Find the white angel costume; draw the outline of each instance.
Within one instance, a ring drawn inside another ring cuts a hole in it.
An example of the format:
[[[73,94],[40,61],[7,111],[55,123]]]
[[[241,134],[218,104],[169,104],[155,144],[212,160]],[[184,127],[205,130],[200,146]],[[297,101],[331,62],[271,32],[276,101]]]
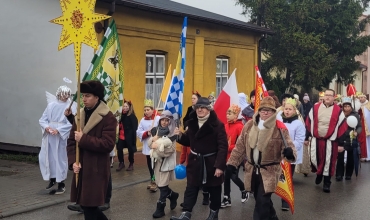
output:
[[[48,104],[42,116],[39,121],[42,131],[42,140],[41,149],[39,155],[39,159],[40,169],[44,180],[48,181],[52,178],[56,178],[56,182],[60,183],[67,178],[68,164],[67,152],[66,148],[67,144],[67,139],[70,133],[70,130],[72,126],[64,115],[64,111],[70,106],[70,100],[65,101],[61,101],[60,97],[65,97],[70,95],[70,89],[64,85],[58,88],[57,97],[47,92],[46,93]],[[48,133],[45,129],[49,127],[51,129],[55,129],[59,132],[55,135]],[[76,114],[76,103],[73,103],[71,109],[73,114]]]

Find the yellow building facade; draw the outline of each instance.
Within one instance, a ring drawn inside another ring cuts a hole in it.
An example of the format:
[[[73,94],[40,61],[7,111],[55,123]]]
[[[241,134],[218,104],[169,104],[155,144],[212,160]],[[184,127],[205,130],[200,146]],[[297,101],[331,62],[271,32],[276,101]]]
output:
[[[228,21],[228,25],[220,18],[227,18],[220,15],[219,24],[216,19],[206,19],[210,12],[205,12],[206,16],[200,19],[191,14],[186,14],[187,10],[195,9],[186,5],[183,14],[163,8],[154,5],[137,8],[132,2],[128,4],[117,4],[113,16],[117,26],[122,52],[124,72],[124,98],[132,101],[139,119],[143,111],[143,99],[150,98],[157,100],[160,95],[161,85],[171,63],[173,72],[179,52],[180,35],[184,16],[188,16],[188,23],[186,45],[186,62],[184,92],[184,112],[191,103],[191,97],[192,91],[197,91],[203,96],[208,96],[212,91],[218,93],[235,68],[238,90],[247,94],[255,88],[255,66],[257,62],[258,54],[257,45],[262,33],[271,31],[253,25],[248,31],[249,24],[242,22],[246,25],[238,27],[238,20],[233,24]],[[106,14],[111,4],[103,2],[98,2],[96,8],[98,13]],[[157,77],[160,85],[155,85]],[[180,3],[171,2],[171,4],[178,4],[183,7]],[[98,37],[102,38],[103,32]]]

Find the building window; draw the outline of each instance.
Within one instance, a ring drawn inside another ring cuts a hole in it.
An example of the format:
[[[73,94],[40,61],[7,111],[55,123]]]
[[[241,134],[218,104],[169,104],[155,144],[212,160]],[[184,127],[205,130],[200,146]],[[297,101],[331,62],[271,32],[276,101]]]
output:
[[[165,55],[151,54],[146,54],[146,75],[145,79],[146,83],[145,90],[145,99],[150,99],[154,101],[154,107],[157,108],[163,86],[164,82],[165,62]],[[159,107],[163,109],[163,103],[160,103]]]
[[[216,58],[216,97],[218,97],[226,83],[228,79],[228,59],[226,58]]]

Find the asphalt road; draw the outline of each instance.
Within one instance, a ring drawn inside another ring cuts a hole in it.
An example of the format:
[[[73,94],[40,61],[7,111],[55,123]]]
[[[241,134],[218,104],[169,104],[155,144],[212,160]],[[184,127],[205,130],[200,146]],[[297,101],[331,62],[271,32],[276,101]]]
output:
[[[322,219],[340,219],[363,220],[370,219],[370,163],[363,163],[358,178],[354,177],[349,181],[336,182],[335,179],[332,179],[331,193],[327,194],[322,192],[322,185],[318,186],[314,185],[315,175],[311,174],[307,177],[296,173],[294,177],[295,197],[295,213],[285,212],[281,211],[281,199],[273,194],[273,200],[279,219],[288,220],[297,219],[301,220]],[[135,185],[113,190],[113,196],[111,202],[111,208],[105,212],[108,218],[116,220],[120,219],[132,219],[136,220],[152,219],[152,214],[155,210],[156,202],[159,196],[159,191],[155,193],[151,193],[146,190],[147,183],[141,183]],[[66,207],[68,203],[65,203],[6,218],[8,220],[28,220],[32,219],[43,220],[80,220],[84,219],[82,214],[69,211]],[[236,186],[232,183],[232,206],[225,209],[220,210],[219,219],[231,219],[235,220],[244,219],[252,219],[252,215],[255,202],[252,195],[247,203],[242,204],[240,200],[240,193]],[[206,219],[209,211],[209,207],[201,205],[202,195],[200,191],[196,207],[193,209],[193,220]],[[179,204],[183,199],[183,195],[186,183],[184,180],[176,180],[169,185],[173,190],[180,193]],[[160,219],[168,219],[173,215],[179,215],[182,208],[178,206],[175,210],[171,211],[168,203],[165,210],[166,216]]]

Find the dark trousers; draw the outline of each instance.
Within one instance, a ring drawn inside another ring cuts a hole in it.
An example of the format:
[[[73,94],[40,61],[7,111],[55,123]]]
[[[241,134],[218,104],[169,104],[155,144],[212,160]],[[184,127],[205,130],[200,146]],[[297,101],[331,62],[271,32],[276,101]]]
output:
[[[149,171],[151,180],[155,180],[154,175],[154,169],[153,171],[151,160],[150,155],[146,155],[148,169]]]
[[[276,212],[273,206],[273,201],[272,203],[271,197],[272,193],[265,193],[265,192],[261,175],[258,175],[254,173],[252,175],[253,182],[252,189],[254,193],[254,197],[256,202],[255,205],[253,216],[253,220],[268,220],[273,219],[274,216],[276,216]]]
[[[130,163],[133,164],[134,162],[134,150],[130,147],[127,146],[127,144],[126,140],[121,140],[121,139],[118,141],[117,148],[118,159],[120,163],[124,163],[124,155],[123,150],[124,148],[128,148],[128,152],[129,154],[128,158]]]
[[[191,186],[187,185],[184,196],[183,210],[186,211],[192,212],[192,210],[197,201],[198,193],[200,189],[200,186]],[[213,210],[217,210],[220,208],[221,204],[222,185],[218,185],[220,186],[212,186],[214,187],[207,186],[206,188],[208,192],[210,195],[210,209]]]
[[[347,151],[347,159],[345,172],[345,176],[347,177],[351,177],[353,173],[354,168],[354,164],[353,151],[351,150],[352,151]],[[338,153],[336,171],[336,176],[339,177],[343,177],[344,175],[344,153],[346,152],[342,151],[344,152]]]
[[[293,179],[293,176],[295,171],[295,167],[296,165],[295,164],[291,164],[291,174]],[[282,199],[282,206],[284,206],[288,207],[288,203],[286,201]]]
[[[239,187],[240,191],[244,191],[245,189],[244,183],[243,182],[238,176],[238,172],[240,167],[239,166],[236,172],[237,173],[233,173],[226,171],[225,172],[224,190],[224,195],[229,197],[230,198],[231,185],[231,180]]]
[[[110,173],[109,179],[108,186],[105,199],[105,203],[110,203],[110,202],[112,195],[112,180],[111,175]]]
[[[108,220],[108,219],[101,210],[97,207],[80,207],[83,209],[84,213],[85,220]]]
[[[172,190],[173,189],[171,189],[167,186],[163,186],[165,187],[158,187],[160,190],[160,196],[159,201],[163,203],[167,202],[166,201],[166,198],[171,194]]]

